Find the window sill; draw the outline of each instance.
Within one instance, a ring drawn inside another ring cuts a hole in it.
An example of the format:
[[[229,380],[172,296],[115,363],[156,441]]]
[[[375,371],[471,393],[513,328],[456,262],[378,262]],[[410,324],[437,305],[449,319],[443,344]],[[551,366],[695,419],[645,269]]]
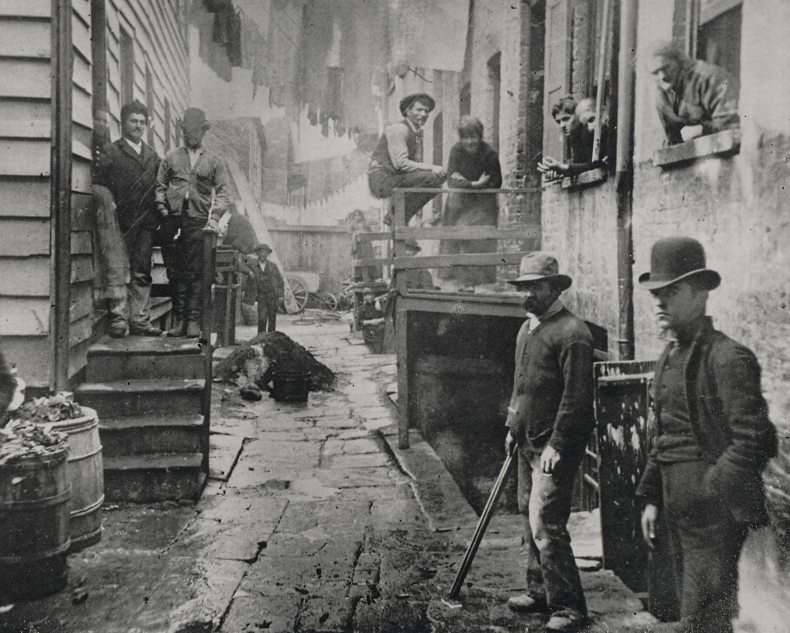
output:
[[[741,129],[730,129],[717,133],[699,137],[683,143],[656,150],[653,159],[655,165],[661,167],[670,167],[674,165],[707,157],[723,157],[733,155],[739,152],[741,140]]]
[[[596,184],[601,183],[607,180],[608,175],[605,168],[596,168],[591,170],[583,172],[573,177],[566,177],[562,179],[562,189],[574,189]]]

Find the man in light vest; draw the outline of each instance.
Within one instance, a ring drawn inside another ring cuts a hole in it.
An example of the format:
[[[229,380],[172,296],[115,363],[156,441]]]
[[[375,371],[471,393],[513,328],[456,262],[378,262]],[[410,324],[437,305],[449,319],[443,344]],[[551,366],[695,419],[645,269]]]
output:
[[[435,108],[435,99],[424,93],[416,93],[403,98],[400,103],[400,110],[405,120],[388,125],[373,151],[371,163],[368,172],[368,180],[371,193],[375,198],[384,199],[390,196],[394,188],[440,188],[446,178],[446,170],[440,165],[433,165],[423,162],[423,128],[431,111]],[[406,211],[406,225],[437,193],[418,194],[412,193],[406,195],[405,201]],[[392,209],[383,220],[390,225],[392,217]]]

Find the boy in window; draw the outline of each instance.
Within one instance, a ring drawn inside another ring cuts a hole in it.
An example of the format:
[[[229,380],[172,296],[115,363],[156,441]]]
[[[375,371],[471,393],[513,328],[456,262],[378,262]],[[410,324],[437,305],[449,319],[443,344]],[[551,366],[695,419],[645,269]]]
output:
[[[569,143],[571,158],[571,162],[563,162],[552,157],[545,157],[538,165],[538,171],[547,174],[551,177],[574,176],[601,166],[604,162],[607,143],[606,137],[607,129],[604,123],[601,128],[601,140],[598,161],[592,161],[595,124],[595,100],[590,98],[584,99],[577,103],[572,96],[565,96],[552,109],[552,116]]]

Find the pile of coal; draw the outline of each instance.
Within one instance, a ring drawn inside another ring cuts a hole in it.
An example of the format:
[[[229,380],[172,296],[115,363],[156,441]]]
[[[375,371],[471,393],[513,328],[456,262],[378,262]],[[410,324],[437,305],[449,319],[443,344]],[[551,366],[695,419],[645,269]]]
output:
[[[216,365],[214,372],[215,380],[234,383],[242,389],[256,385],[262,388],[266,388],[272,379],[273,372],[277,370],[290,371],[300,371],[310,373],[311,391],[330,391],[334,389],[336,378],[334,373],[328,367],[321,363],[306,349],[281,332],[260,333],[256,337],[245,343]]]

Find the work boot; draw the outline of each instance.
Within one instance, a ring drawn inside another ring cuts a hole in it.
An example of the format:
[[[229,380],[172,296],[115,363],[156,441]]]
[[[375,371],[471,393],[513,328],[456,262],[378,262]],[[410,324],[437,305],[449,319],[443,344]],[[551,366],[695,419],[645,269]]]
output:
[[[200,325],[195,321],[191,320],[187,322],[185,336],[188,338],[199,338],[201,333]]]
[[[126,297],[119,299],[108,299],[109,315],[109,321],[108,333],[111,338],[123,338],[127,332],[127,324],[126,313],[129,306]]]
[[[186,323],[186,331],[185,336],[188,338],[199,338],[201,333],[200,322],[202,303],[202,280],[199,278],[189,280],[185,297],[185,306],[184,311]]]
[[[185,308],[186,296],[186,288],[184,282],[176,281],[170,283],[172,290],[172,301],[173,327],[166,332],[166,336],[171,337],[184,337],[186,333]]]
[[[158,337],[162,335],[162,330],[159,328],[151,324],[146,325],[146,326],[139,328],[138,327],[130,328],[130,335],[135,336]]]
[[[576,633],[582,630],[588,623],[587,617],[577,611],[570,609],[562,609],[564,610],[553,613],[546,625],[545,630],[548,633]]]

